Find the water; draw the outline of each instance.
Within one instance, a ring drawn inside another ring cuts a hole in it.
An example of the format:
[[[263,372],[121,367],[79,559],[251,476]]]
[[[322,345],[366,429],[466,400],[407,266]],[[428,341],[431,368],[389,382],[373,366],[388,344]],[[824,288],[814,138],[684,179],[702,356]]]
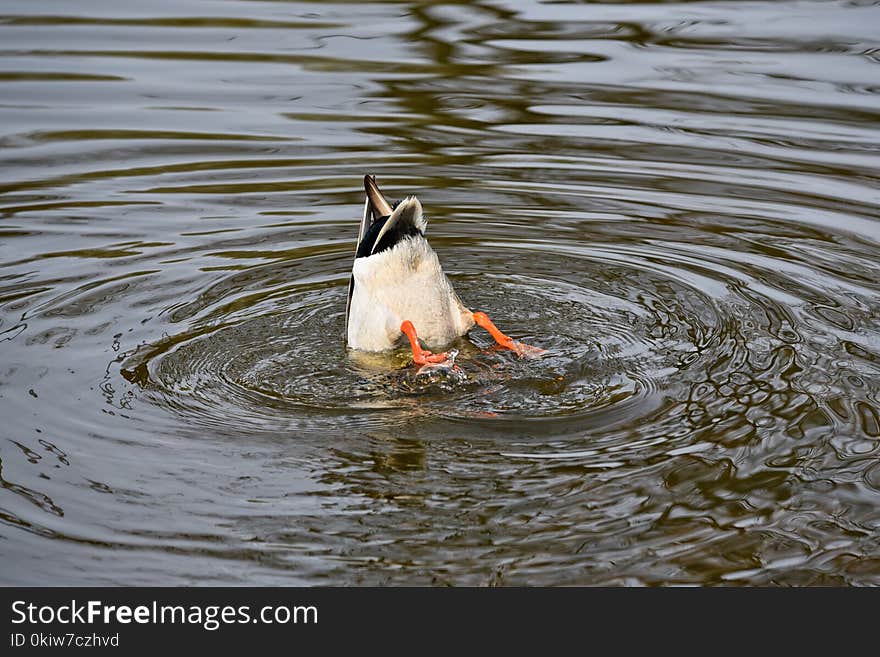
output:
[[[0,8],[0,580],[3,584],[880,584],[880,58],[880,8],[874,2],[808,1],[573,4],[497,0],[463,4],[206,1],[134,3],[6,0]],[[366,172],[375,173],[391,198],[417,193],[430,216],[429,235],[462,298],[515,337],[550,350],[540,361],[517,360],[479,331],[457,344],[463,377],[417,378],[403,351],[367,360],[347,356],[341,341],[347,285]]]

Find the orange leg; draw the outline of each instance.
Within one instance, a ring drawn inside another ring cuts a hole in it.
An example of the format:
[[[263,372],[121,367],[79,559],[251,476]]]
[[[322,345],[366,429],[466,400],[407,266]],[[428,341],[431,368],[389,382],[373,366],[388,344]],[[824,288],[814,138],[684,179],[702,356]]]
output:
[[[434,354],[427,350],[422,349],[419,343],[415,327],[408,319],[401,324],[400,329],[407,337],[410,343],[415,364],[424,365],[428,363],[441,363],[447,360],[448,354],[445,352],[438,354]]]
[[[473,312],[473,319],[477,325],[487,330],[493,338],[500,346],[511,350],[521,357],[531,357],[538,356],[546,352],[546,350],[519,342],[515,341],[511,338],[500,331],[484,312]]]

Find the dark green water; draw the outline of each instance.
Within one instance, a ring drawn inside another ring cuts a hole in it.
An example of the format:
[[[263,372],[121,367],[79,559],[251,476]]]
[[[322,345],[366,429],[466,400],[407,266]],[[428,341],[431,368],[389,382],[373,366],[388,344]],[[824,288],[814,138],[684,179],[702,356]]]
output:
[[[574,4],[500,1],[438,4],[213,1],[81,2],[5,0],[0,12],[0,584],[880,584],[880,8],[874,2],[803,1]],[[514,336],[551,350],[542,361],[518,361],[478,333],[459,345],[466,381],[420,381],[399,354],[376,365],[348,357],[341,341],[347,284],[366,173],[375,173],[391,197],[417,193],[429,214],[430,237],[462,297]]]

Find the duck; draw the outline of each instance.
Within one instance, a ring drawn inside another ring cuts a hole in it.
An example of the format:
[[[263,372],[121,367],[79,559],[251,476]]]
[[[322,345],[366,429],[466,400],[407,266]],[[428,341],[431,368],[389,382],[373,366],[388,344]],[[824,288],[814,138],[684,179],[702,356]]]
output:
[[[404,339],[408,340],[414,363],[421,366],[450,364],[456,353],[441,350],[477,326],[487,330],[498,346],[512,351],[520,357],[532,357],[544,354],[545,350],[516,341],[498,329],[485,312],[471,310],[462,302],[442,268],[438,257],[426,238],[427,220],[417,196],[409,196],[394,204],[390,203],[380,189],[373,174],[364,176],[365,203],[356,242],[354,261],[350,278],[345,318],[345,337],[348,348],[356,351],[381,352],[396,349]]]

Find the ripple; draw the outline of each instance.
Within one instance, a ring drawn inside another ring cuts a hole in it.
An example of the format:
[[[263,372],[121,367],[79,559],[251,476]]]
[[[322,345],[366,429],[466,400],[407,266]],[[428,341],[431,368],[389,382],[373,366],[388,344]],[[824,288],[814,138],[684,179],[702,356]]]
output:
[[[880,226],[875,17],[872,3],[726,3],[548,5],[536,2],[453,5],[319,3],[304,14],[288,3],[162,1],[138,11],[87,0],[65,16],[14,0],[2,21],[0,184],[0,406],[5,424],[0,447],[0,533],[13,582],[148,584],[238,583],[375,584],[876,584],[880,437],[880,285],[875,262]],[[348,353],[342,343],[343,315],[364,171],[375,173],[392,196],[418,194],[429,215],[429,236],[462,298],[514,337],[549,350],[541,360],[520,360],[477,330],[456,343],[458,371],[418,376],[406,350],[371,356]]]
[[[416,399],[421,411],[449,418],[497,417],[504,414],[548,420],[558,416],[569,420],[606,409],[620,420],[632,421],[653,405],[652,396],[714,339],[710,336],[723,319],[714,314],[713,302],[698,290],[667,277],[670,270],[603,265],[585,250],[582,270],[563,279],[548,276],[547,271],[563,271],[561,255],[546,252],[540,268],[523,262],[514,276],[480,273],[481,259],[477,252],[454,250],[446,257],[466,271],[453,276],[460,294],[490,312],[513,336],[545,347],[550,353],[540,360],[519,360],[508,352],[493,349],[489,338],[475,332],[455,345],[460,351],[458,380],[432,384],[416,377],[404,349],[391,356],[346,354],[342,342],[343,281],[330,285],[299,284],[271,295],[271,311],[264,290],[269,267],[250,269],[245,283],[239,273],[217,283],[207,296],[223,300],[217,309],[200,303],[197,310],[210,322],[190,335],[169,336],[159,344],[143,347],[123,364],[123,374],[147,387],[156,403],[196,415],[199,421],[224,426],[231,406],[237,419],[284,426],[288,414],[307,410],[317,417],[347,411],[399,408],[410,411]],[[296,262],[300,276],[311,281],[349,261],[338,258]],[[521,244],[492,243],[493,258],[511,263],[525,260]],[[180,320],[192,314],[178,306],[172,314]],[[232,289],[241,301],[230,305],[228,295]],[[234,319],[227,313],[231,305],[235,307]],[[380,422],[387,426],[389,420],[385,412]],[[309,429],[300,419],[299,431]]]

